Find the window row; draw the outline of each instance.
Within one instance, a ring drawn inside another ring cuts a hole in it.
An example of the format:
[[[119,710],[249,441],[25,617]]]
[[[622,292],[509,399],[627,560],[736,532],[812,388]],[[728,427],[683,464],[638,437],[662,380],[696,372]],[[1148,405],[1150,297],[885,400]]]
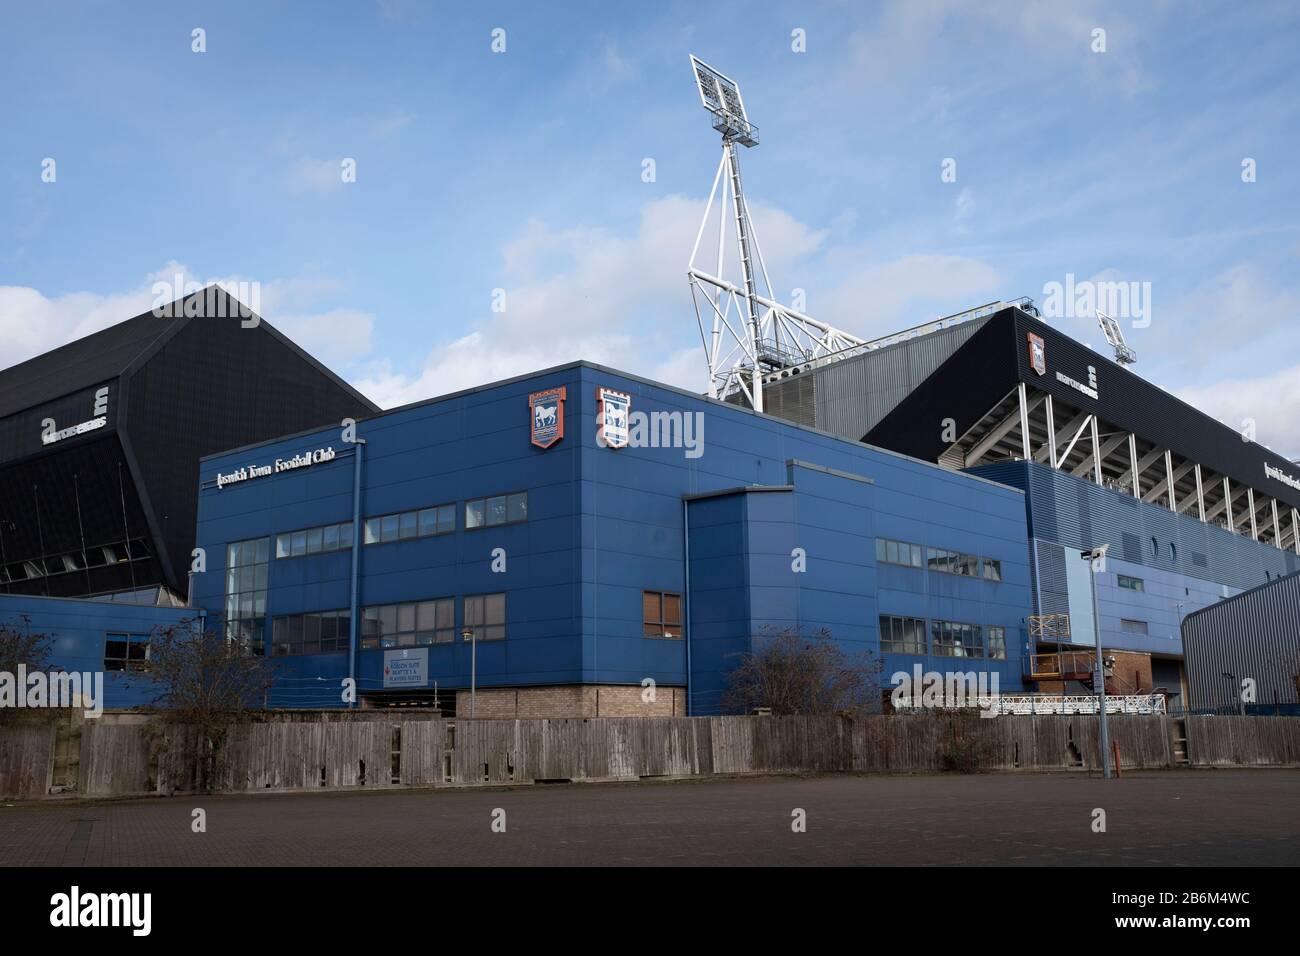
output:
[[[1117,583],[1119,588],[1139,592],[1144,592],[1144,583],[1143,579],[1121,574],[1117,575]]]
[[[932,571],[972,577],[980,577],[992,581],[1002,581],[1001,561],[947,549],[928,548],[928,558],[923,556],[927,551],[919,544],[879,538],[876,541],[876,561],[918,568],[928,567]]]
[[[455,599],[443,599],[366,607],[362,614],[360,645],[362,649],[376,649],[451,643],[455,640]]]
[[[455,503],[367,518],[363,526],[363,543],[367,545],[454,533],[457,529]],[[275,552],[276,558],[288,558],[349,549],[353,542],[353,527],[351,521],[319,527],[277,534]],[[468,530],[522,522],[528,519],[528,496],[526,491],[473,500],[465,502],[464,528]],[[243,563],[254,563],[257,555],[243,556]]]
[[[465,526],[467,530],[483,527],[490,527],[526,521],[528,516],[528,498],[525,492],[468,501],[465,504]]]
[[[280,534],[276,535],[276,544],[275,555],[277,559],[351,549],[353,542],[353,523],[349,521],[329,525]]]
[[[876,542],[876,561],[919,568],[923,568],[923,550],[920,545],[904,542],[878,538]]]
[[[293,615],[276,616],[272,618],[272,655],[295,655],[344,652],[348,650],[350,638],[350,615],[347,609],[335,611],[311,612]]]
[[[934,656],[981,658],[1006,660],[1005,628],[936,620],[930,623],[929,634]],[[927,654],[927,633],[926,620],[919,618],[885,615],[879,617],[881,652],[888,653],[923,655]]]
[[[365,519],[363,540],[365,544],[388,543],[394,541],[452,533],[456,530],[455,505],[449,504]]]
[[[442,599],[365,607],[362,614],[360,643],[361,649],[380,649],[453,643],[457,634],[455,619],[455,598]],[[462,601],[463,613],[462,638],[466,640],[491,641],[505,640],[506,634],[506,595],[502,593],[465,596]]]
[[[127,541],[90,547],[86,549],[49,556],[32,558],[7,564],[0,564],[0,582],[19,582],[139,560],[149,557],[149,549],[145,539],[134,539]]]

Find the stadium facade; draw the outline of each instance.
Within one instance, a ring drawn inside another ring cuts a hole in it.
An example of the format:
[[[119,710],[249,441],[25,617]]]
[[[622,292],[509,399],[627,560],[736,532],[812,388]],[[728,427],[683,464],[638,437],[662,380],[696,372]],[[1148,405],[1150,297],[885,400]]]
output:
[[[139,318],[0,374],[6,511],[25,501],[35,474],[41,500],[81,503],[18,533],[6,524],[7,569],[0,623],[47,620],[70,635],[56,649],[68,665],[94,658],[100,632],[106,669],[148,635],[113,618],[111,599],[148,585],[190,596],[191,608],[276,666],[271,706],[343,707],[349,677],[362,705],[432,704],[465,715],[472,686],[476,717],[717,714],[734,664],[763,634],[827,632],[846,649],[880,658],[885,686],[895,671],[997,675],[1001,692],[1076,690],[1059,652],[1096,646],[1119,658],[1107,689],[1135,693],[1162,686],[1189,701],[1180,624],[1190,613],[1298,570],[1296,467],[1045,324],[1028,302],[994,304],[803,366],[771,371],[763,414],[582,361],[381,413],[264,324],[262,339],[213,321],[147,335]],[[106,384],[128,410],[42,449],[22,442],[30,424],[52,417],[61,431]],[[127,577],[100,572],[74,555],[131,538],[137,528],[149,545]],[[149,703],[148,680],[128,680],[114,695],[116,705]],[[26,564],[71,552],[60,574],[32,575]],[[1079,552],[1109,544],[1108,566],[1095,576]],[[98,600],[50,603],[45,596],[98,594]],[[186,581],[196,546],[205,568]]]
[[[340,679],[354,673],[364,702],[431,701],[464,715],[473,678],[477,716],[715,714],[721,707],[726,673],[761,633],[827,631],[848,650],[882,656],[886,677],[897,669],[997,673],[1001,689],[1021,689],[1030,580],[1023,492],[587,363],[581,362],[384,413],[358,425],[360,443],[342,444],[339,429],[321,430],[206,458],[202,465],[197,542],[209,555],[209,573],[195,579],[195,601],[232,621],[233,633],[281,664],[274,704],[339,706]],[[311,459],[330,447],[330,460],[278,473],[264,471],[275,461]]]
[[[120,600],[183,601],[187,591],[194,536],[198,462],[202,454],[312,426],[375,413],[377,407],[216,286],[170,303],[0,372],[0,593],[66,597],[106,596]]]
[[[1069,620],[1068,632],[1036,640],[1029,673],[1043,690],[1058,687],[1067,676],[1049,671],[1054,658],[1042,652],[1095,645],[1091,570],[1079,553],[1108,543],[1107,568],[1096,577],[1101,637],[1105,649],[1150,656],[1150,681],[1187,697],[1180,626],[1183,616],[1300,568],[1300,467],[1178,399],[1041,320],[1030,302],[997,303],[905,332],[836,360],[771,374],[765,400],[771,413],[1024,490],[1030,541],[1032,616]],[[1119,682],[1136,691],[1147,678],[1144,670]]]

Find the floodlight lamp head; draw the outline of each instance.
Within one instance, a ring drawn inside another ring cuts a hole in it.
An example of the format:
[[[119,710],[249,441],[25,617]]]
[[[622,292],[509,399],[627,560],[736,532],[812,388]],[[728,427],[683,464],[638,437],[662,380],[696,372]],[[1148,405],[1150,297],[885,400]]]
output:
[[[748,119],[738,85],[724,74],[692,55],[691,62],[702,104],[714,117],[713,124],[715,129],[723,134],[724,140],[737,142],[747,147],[755,146],[759,143],[758,130]]]
[[[1116,362],[1122,365],[1133,364],[1138,359],[1135,352],[1125,341],[1121,327],[1115,319],[1098,310],[1096,313],[1099,324],[1107,341],[1113,348]]]

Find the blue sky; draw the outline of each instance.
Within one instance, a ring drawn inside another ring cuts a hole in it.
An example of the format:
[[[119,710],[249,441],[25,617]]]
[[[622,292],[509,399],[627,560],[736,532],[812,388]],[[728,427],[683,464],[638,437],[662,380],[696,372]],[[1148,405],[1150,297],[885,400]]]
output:
[[[0,175],[0,367],[150,308],[152,282],[173,276],[259,281],[264,315],[386,406],[582,357],[703,390],[704,370],[684,270],[718,158],[718,140],[697,100],[687,58],[692,51],[738,79],[763,144],[742,154],[746,189],[778,294],[805,288],[808,312],[868,338],[1001,297],[1043,296],[1044,284],[1075,279],[1150,282],[1150,327],[1128,329],[1142,374],[1235,425],[1254,418],[1259,440],[1295,458],[1300,452],[1300,10],[1292,3],[935,2],[790,4],[520,4],[209,2],[7,4],[0,33],[0,82],[5,90]],[[1094,345],[1101,340],[1090,317],[1052,321]],[[342,159],[356,159],[356,183],[341,182]],[[206,30],[206,53],[191,51],[193,28]],[[506,52],[491,52],[492,29],[505,29]],[[956,182],[941,182],[943,159],[956,160]],[[506,290],[506,312],[492,312],[493,289]],[[806,52],[792,52],[792,30],[806,31]],[[1241,181],[1244,158],[1255,160],[1256,182]],[[56,182],[42,182],[44,159],[56,160]],[[655,160],[655,182],[642,181],[644,159]],[[1095,29],[1105,29],[1106,52],[1093,51]]]

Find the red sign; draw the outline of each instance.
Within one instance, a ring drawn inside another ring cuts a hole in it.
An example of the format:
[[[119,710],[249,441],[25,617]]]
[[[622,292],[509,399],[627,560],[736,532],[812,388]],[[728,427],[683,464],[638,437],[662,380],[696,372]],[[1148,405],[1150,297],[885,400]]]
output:
[[[528,395],[532,423],[531,428],[531,443],[540,448],[549,448],[564,437],[564,404],[566,397],[566,387],[559,387]]]
[[[1030,366],[1040,376],[1046,374],[1045,339],[1033,333],[1028,333],[1028,343]]]

